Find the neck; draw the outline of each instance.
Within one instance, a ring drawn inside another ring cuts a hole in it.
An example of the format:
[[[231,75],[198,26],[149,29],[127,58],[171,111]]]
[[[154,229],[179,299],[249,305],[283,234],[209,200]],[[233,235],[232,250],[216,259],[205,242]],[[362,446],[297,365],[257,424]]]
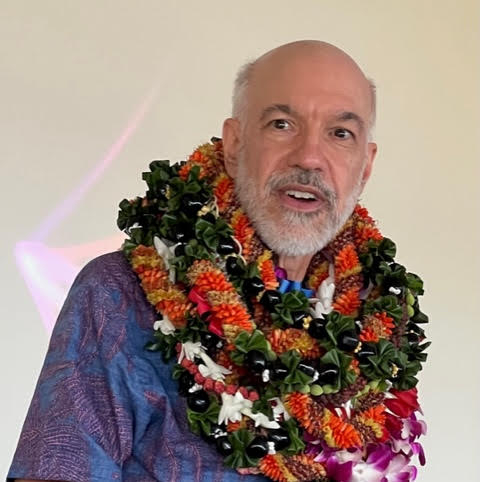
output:
[[[280,267],[286,270],[288,279],[292,281],[303,281],[312,258],[313,258],[313,253],[302,256],[293,256],[279,255],[278,263]]]

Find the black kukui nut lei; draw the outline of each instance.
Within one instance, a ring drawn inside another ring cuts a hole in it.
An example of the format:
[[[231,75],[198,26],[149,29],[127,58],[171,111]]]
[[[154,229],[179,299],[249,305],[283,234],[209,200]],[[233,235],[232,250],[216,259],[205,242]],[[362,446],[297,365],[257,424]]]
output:
[[[191,195],[183,195],[182,202],[182,208],[187,216],[192,217],[196,216],[198,212],[204,206],[204,202],[200,199]]]
[[[174,237],[177,242],[183,243],[187,241],[191,238],[193,237],[193,232],[191,227],[186,223],[178,223],[177,225],[172,228]]]
[[[209,212],[201,216],[202,219],[212,224],[215,224],[216,222],[216,218],[213,213]]]
[[[246,358],[246,364],[253,372],[257,374],[261,374],[267,367],[267,360],[264,354],[257,350],[252,350],[247,353]]]
[[[297,368],[299,370],[308,376],[312,378],[314,377],[315,371],[316,371],[314,366],[307,362],[303,360],[298,363]]]
[[[211,424],[210,426],[210,430],[206,433],[205,433],[202,427],[201,435],[207,442],[211,443],[215,443],[215,442],[219,436],[220,437],[224,432],[224,428],[217,424]]]
[[[270,371],[270,378],[275,381],[280,381],[284,380],[287,375],[289,374],[289,370],[288,369],[284,364],[280,362],[276,362],[273,366]]]
[[[254,276],[254,277],[246,279],[243,286],[243,291],[249,296],[255,296],[259,294],[264,288],[264,284],[260,277]]]
[[[366,342],[362,342],[362,345],[360,349],[357,353],[355,353],[356,358],[361,362],[363,362],[367,361],[370,356],[372,356],[376,355],[376,348],[374,343]]]
[[[218,254],[223,255],[229,255],[235,253],[237,247],[235,241],[231,237],[229,238],[223,238],[219,239],[217,249]]]
[[[310,317],[309,313],[302,311],[293,311],[291,314],[293,322],[293,326],[296,328],[303,329],[303,324],[305,320],[309,317]]]
[[[339,369],[336,365],[330,364],[326,364],[318,367],[318,378],[316,383],[320,385],[333,385],[337,380],[339,373]]]
[[[268,454],[269,449],[268,446],[268,439],[264,436],[261,435],[254,438],[246,448],[246,453],[249,457],[254,458],[259,458],[263,457]]]
[[[308,328],[308,331],[309,335],[316,339],[322,339],[327,337],[326,324],[326,320],[325,320],[321,318],[315,318],[310,321]]]
[[[189,372],[185,371],[180,375],[178,382],[179,384],[179,394],[183,396],[187,396],[189,394],[189,390],[195,383],[193,378]]]
[[[184,256],[185,254],[185,244],[178,244],[174,249],[174,255],[177,257]]]
[[[200,335],[202,344],[208,352],[215,352],[222,347],[224,343],[222,339],[216,335],[208,331],[204,332]]]
[[[217,450],[221,455],[225,457],[231,455],[234,451],[232,443],[230,441],[227,436],[220,436],[218,437],[217,437],[215,442]]]
[[[290,437],[287,431],[283,429],[271,429],[268,434],[268,440],[274,443],[274,447],[276,451],[280,451],[288,448],[291,443]]]
[[[266,290],[263,294],[260,300],[260,302],[265,308],[271,312],[273,312],[275,308],[275,306],[279,304],[282,300],[280,292],[276,290]]]
[[[225,263],[225,268],[228,274],[232,276],[240,276],[244,273],[245,267],[240,264],[241,262],[238,257],[234,256],[228,256]]]
[[[419,341],[419,335],[415,332],[412,330],[407,333],[407,338],[410,343],[418,343]]]
[[[187,398],[187,404],[190,409],[195,412],[201,413],[205,412],[208,408],[210,404],[210,400],[209,396],[205,390],[201,389],[194,392],[190,394]]]
[[[338,347],[347,352],[350,352],[356,349],[359,343],[359,338],[356,330],[346,330],[341,333],[338,340]]]

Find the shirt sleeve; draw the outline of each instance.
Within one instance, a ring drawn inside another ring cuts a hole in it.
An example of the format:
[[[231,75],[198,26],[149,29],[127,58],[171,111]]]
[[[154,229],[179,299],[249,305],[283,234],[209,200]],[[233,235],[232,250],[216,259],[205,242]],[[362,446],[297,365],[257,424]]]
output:
[[[125,384],[128,368],[128,356],[123,348],[127,337],[128,299],[115,272],[115,263],[122,261],[120,252],[94,259],[80,272],[71,288],[53,331],[46,357],[20,437],[18,445],[8,476],[8,480],[19,478],[70,481],[97,481],[120,480],[122,476],[122,464],[132,452],[132,410]]]

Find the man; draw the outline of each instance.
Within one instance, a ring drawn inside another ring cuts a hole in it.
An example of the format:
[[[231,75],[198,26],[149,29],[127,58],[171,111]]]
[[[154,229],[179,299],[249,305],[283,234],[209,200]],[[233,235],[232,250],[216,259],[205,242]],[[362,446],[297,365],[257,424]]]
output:
[[[375,89],[352,59],[338,48],[321,41],[301,41],[275,48],[241,70],[234,85],[233,116],[223,123],[223,164],[218,140],[214,148],[199,149],[191,162],[180,169],[172,168],[177,180],[130,206],[164,212],[149,234],[147,217],[137,219],[126,202],[129,222],[122,222],[133,239],[141,240],[127,249],[129,261],[119,252],[100,257],[88,264],[74,283],[59,318],[9,475],[16,480],[229,480],[363,480],[378,480],[362,478],[369,463],[360,446],[374,443],[383,448],[381,469],[373,463],[368,469],[378,477],[401,473],[404,481],[414,476],[409,445],[397,432],[404,420],[418,424],[413,413],[418,407],[411,383],[403,377],[400,391],[391,390],[389,397],[395,399],[388,432],[382,390],[365,385],[370,379],[387,390],[407,362],[396,352],[406,331],[388,310],[366,314],[359,290],[368,277],[347,241],[345,226],[368,226],[368,237],[358,243],[373,241],[378,252],[382,239],[368,216],[353,210],[370,175],[377,148],[370,138],[375,120]],[[159,353],[145,350],[155,324],[158,348],[177,351],[181,393]],[[374,341],[390,347],[393,354],[385,375],[373,374],[367,358],[379,356]],[[421,293],[406,274],[404,287],[389,286],[390,292],[405,299]],[[209,192],[211,182],[217,199],[196,207],[203,185]],[[177,185],[190,186],[197,199],[183,194],[174,208]],[[233,178],[235,191],[226,202],[218,191]],[[323,335],[343,323],[350,328],[339,332],[333,345]],[[342,436],[327,424],[325,417],[334,417],[341,426]],[[227,322],[218,308],[237,310]],[[357,397],[354,413],[345,403],[354,393]],[[311,403],[308,411],[299,413],[299,401]],[[239,248],[229,246],[227,233],[232,233]],[[284,307],[293,299],[299,304],[294,312]],[[247,273],[247,265],[256,269],[257,277]],[[344,360],[342,367],[324,357]],[[211,167],[215,172],[215,180],[205,174]],[[215,289],[204,287],[215,277]],[[280,396],[265,395],[268,387]],[[200,173],[191,169],[199,159]],[[200,337],[190,336],[200,325]],[[338,321],[326,323],[335,312]],[[278,279],[272,279],[273,261]],[[309,430],[324,419],[325,425]],[[395,446],[386,439],[396,436]],[[282,383],[290,377],[290,389]],[[403,404],[408,394],[410,409]],[[188,220],[196,229],[188,231]],[[173,338],[183,332],[187,338]],[[402,449],[392,449],[402,441]],[[307,418],[318,409],[318,416]]]

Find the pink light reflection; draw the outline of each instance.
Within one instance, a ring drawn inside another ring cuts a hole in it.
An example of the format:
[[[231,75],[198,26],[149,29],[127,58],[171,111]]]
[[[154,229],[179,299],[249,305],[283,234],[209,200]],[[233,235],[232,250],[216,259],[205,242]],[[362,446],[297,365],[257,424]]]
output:
[[[58,248],[52,248],[43,243],[36,241],[23,241],[16,244],[15,251],[16,262],[35,303],[47,332],[51,332],[69,289],[81,267],[87,261],[100,254],[116,250],[121,246],[124,236],[120,234],[107,239],[82,245],[70,246]]]
[[[45,327],[48,333],[52,331],[55,321],[65,297],[67,291],[78,271],[78,267],[73,264],[67,259],[60,256],[43,243],[32,241],[23,241],[18,243],[15,248],[15,257],[20,271],[30,292],[40,314]]]
[[[148,94],[129,120],[126,126],[117,139],[110,147],[103,158],[96,165],[58,206],[54,208],[32,235],[31,239],[18,242],[15,247],[15,253],[16,262],[40,314],[43,323],[48,333],[52,331],[56,319],[69,289],[81,267],[86,261],[102,253],[113,251],[119,248],[124,237],[121,233],[110,238],[80,245],[55,248],[49,247],[46,243],[46,238],[75,208],[85,195],[115,159],[141,123],[158,94],[158,86],[151,89]]]
[[[58,206],[49,214],[32,235],[32,239],[36,241],[43,241],[62,220],[71,213],[87,192],[98,180],[107,168],[118,155],[132,135],[138,127],[156,98],[158,91],[158,87],[153,87],[149,93],[137,109],[131,118],[123,131],[94,169],[89,172],[84,178]]]

